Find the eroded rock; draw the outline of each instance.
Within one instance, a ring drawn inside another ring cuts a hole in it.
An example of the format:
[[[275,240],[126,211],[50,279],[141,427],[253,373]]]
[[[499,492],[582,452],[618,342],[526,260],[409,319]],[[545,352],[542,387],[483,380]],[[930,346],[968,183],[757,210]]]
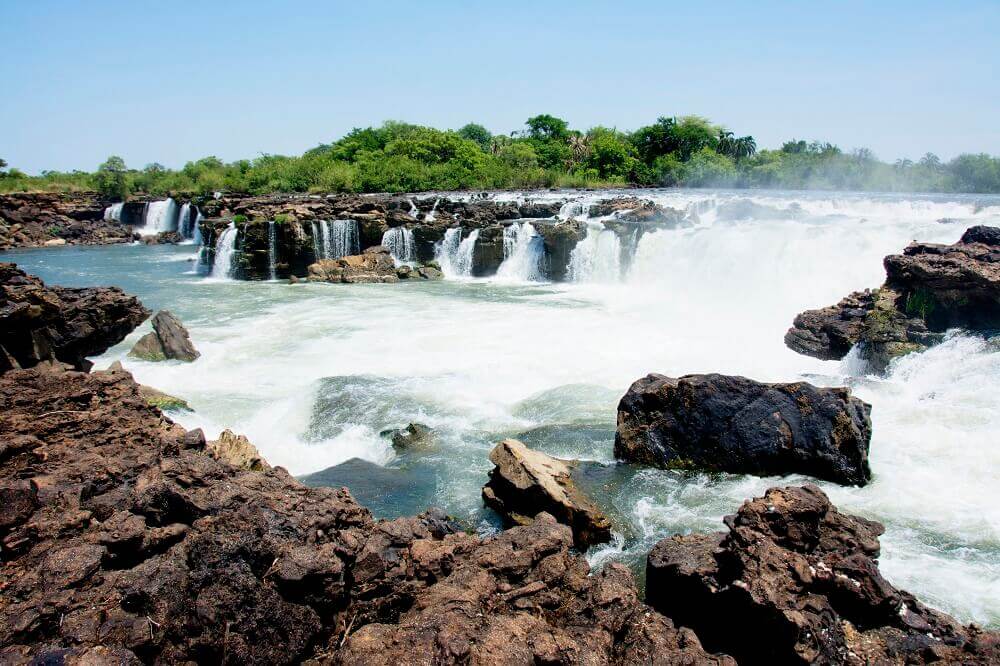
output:
[[[570,477],[572,463],[560,460],[530,449],[517,440],[508,439],[499,443],[490,454],[490,459],[496,467],[490,472],[490,479],[483,489],[484,502],[499,513],[510,524],[528,524],[541,512],[549,513],[559,521],[571,527],[575,545],[582,550],[594,544],[609,541],[611,537],[610,521],[575,485]]]
[[[271,469],[270,465],[264,460],[255,446],[251,444],[246,436],[234,433],[228,428],[220,432],[219,439],[207,442],[206,449],[212,457],[239,468],[251,471],[262,471]]]
[[[763,476],[799,473],[845,484],[864,485],[869,481],[868,449],[871,435],[870,406],[851,395],[848,388],[819,388],[804,382],[765,384],[742,377],[713,374],[684,376],[678,379],[652,374],[635,382],[619,403],[614,455],[622,460],[668,468],[754,474]]]
[[[156,313],[152,320],[153,331],[140,338],[129,352],[130,356],[149,361],[157,361],[173,359],[189,362],[196,360],[200,355],[192,343],[188,332],[179,319],[167,310],[161,310]]]

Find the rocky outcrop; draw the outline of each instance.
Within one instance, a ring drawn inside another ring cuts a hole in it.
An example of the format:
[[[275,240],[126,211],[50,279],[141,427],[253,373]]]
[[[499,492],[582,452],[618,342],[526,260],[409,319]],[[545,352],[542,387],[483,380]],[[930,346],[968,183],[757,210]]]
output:
[[[1000,635],[963,626],[942,613],[928,608],[908,593],[894,588],[878,571],[880,524],[840,513],[819,488],[809,485],[802,487],[772,488],[762,497],[744,503],[736,515],[725,518],[729,533],[676,536],[660,541],[647,558],[647,602],[679,624],[694,629],[707,649],[732,654],[740,663],[917,664],[933,663],[988,664],[1000,662]]]
[[[195,349],[188,332],[179,319],[166,309],[156,312],[152,320],[153,331],[148,333],[138,340],[130,351],[128,355],[148,361],[160,361],[170,359],[192,362],[200,357],[200,353]]]
[[[308,281],[317,282],[356,283],[393,283],[398,282],[395,263],[388,249],[383,246],[368,249],[361,255],[348,256],[337,259],[323,259],[309,266]]]
[[[578,243],[586,237],[586,224],[576,220],[570,220],[556,224],[536,224],[535,228],[543,239],[545,255],[545,271],[548,279],[555,281],[562,281],[567,280],[572,253]]]
[[[107,204],[91,193],[13,193],[0,196],[0,250],[22,247],[38,247],[65,244],[93,245],[131,242],[135,238],[133,230],[117,222],[104,220],[104,211]]]
[[[785,336],[786,345],[797,352],[826,360],[842,359],[856,344],[862,357],[879,370],[895,357],[923,349],[937,341],[948,328],[957,327],[973,331],[993,331],[1000,328],[1000,229],[980,226],[968,229],[959,242],[950,246],[916,243],[910,245],[900,255],[888,255],[884,261],[887,276],[884,285],[878,290],[852,293],[836,305],[800,313]]]
[[[146,404],[127,372],[61,373],[16,370],[0,377],[0,496],[5,510],[0,513],[0,663],[46,663],[109,659],[122,663],[329,663],[648,663],[733,664],[731,659],[706,653],[691,630],[679,628],[641,602],[629,571],[615,564],[592,576],[585,559],[572,553],[572,531],[544,513],[531,524],[485,539],[463,532],[440,512],[377,522],[343,490],[304,487],[279,468],[252,473],[206,455],[201,431],[186,432]]]
[[[864,485],[870,480],[868,453],[871,433],[870,406],[851,395],[848,388],[819,388],[804,382],[765,384],[742,377],[713,374],[684,376],[678,379],[652,374],[635,382],[619,403],[614,453],[621,460],[674,469],[704,470],[761,475],[805,474],[843,484]]]
[[[426,450],[434,447],[436,438],[433,430],[429,427],[423,424],[417,423],[410,423],[404,428],[390,431],[386,433],[389,437],[394,448],[398,450]]]
[[[102,353],[119,342],[150,314],[138,300],[116,288],[80,288],[46,287],[39,278],[24,273],[14,264],[0,262],[0,372],[15,368],[28,368],[43,363],[61,362],[78,369],[90,368],[86,357]]]
[[[495,466],[482,492],[485,504],[500,514],[508,524],[530,524],[540,512],[551,514],[559,521],[571,527],[575,544],[581,551],[594,544],[609,541],[611,537],[610,521],[575,485],[570,477],[572,463],[560,460],[529,449],[520,441],[508,439],[498,443],[489,456]]]
[[[270,470],[271,466],[264,460],[255,446],[249,442],[248,438],[234,433],[228,429],[224,429],[220,434],[218,439],[206,443],[206,451],[217,460],[225,462],[235,467],[251,471],[258,471]]]

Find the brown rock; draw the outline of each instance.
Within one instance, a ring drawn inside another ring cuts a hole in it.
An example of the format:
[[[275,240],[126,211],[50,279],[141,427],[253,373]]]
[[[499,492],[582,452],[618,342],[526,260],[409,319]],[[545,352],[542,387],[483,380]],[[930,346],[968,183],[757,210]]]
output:
[[[207,442],[207,450],[213,458],[226,462],[236,467],[252,471],[262,471],[272,469],[260,455],[259,452],[244,435],[238,435],[227,429],[220,434],[219,439]]]
[[[189,362],[196,360],[200,355],[191,342],[188,331],[173,314],[165,310],[156,312],[152,320],[153,331],[140,338],[130,351],[128,355],[150,361],[173,359]]]

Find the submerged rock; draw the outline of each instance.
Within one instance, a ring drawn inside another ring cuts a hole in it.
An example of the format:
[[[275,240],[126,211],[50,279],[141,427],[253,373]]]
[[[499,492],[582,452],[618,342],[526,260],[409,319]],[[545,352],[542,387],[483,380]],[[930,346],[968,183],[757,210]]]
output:
[[[156,313],[152,320],[153,331],[140,338],[129,352],[130,356],[149,361],[158,361],[173,359],[189,362],[196,360],[200,355],[191,342],[188,332],[179,319],[167,310],[161,310]]]
[[[796,352],[826,360],[841,359],[857,344],[862,357],[879,370],[894,358],[913,351],[918,351],[939,340],[948,328],[957,327],[973,331],[994,331],[1000,328],[1000,228],[979,226],[968,229],[958,243],[949,246],[918,243],[911,244],[900,255],[888,255],[884,261],[887,278],[879,290],[852,293],[835,305],[798,314],[785,336],[785,344]]]
[[[508,439],[499,443],[490,454],[490,459],[496,467],[490,472],[490,479],[482,490],[484,502],[498,513],[510,524],[529,524],[540,511],[552,514],[556,519],[572,528],[575,545],[582,550],[594,544],[611,540],[610,520],[577,488],[570,477],[572,464],[529,449],[520,441]]]
[[[11,263],[0,263],[0,373],[14,368],[29,368],[42,363],[64,363],[78,369],[89,369],[90,363],[85,357],[102,353],[122,340],[149,315],[138,299],[112,287],[82,288],[47,287],[39,278],[26,274]]]
[[[736,515],[725,518],[730,533],[678,535],[659,542],[648,556],[646,602],[684,626],[694,629],[706,649],[731,653],[740,663],[919,664],[929,663],[986,664],[1000,661],[1000,635],[963,626],[944,614],[924,606],[911,595],[892,586],[878,571],[880,523],[839,513],[819,487],[808,485],[801,487],[771,488],[763,497],[745,502]]]
[[[236,434],[227,428],[221,432],[217,440],[207,442],[206,449],[209,454],[217,460],[223,461],[238,468],[254,471],[263,471],[272,469],[264,459],[255,446],[251,444],[245,436]]]
[[[868,453],[871,434],[870,405],[850,395],[848,388],[819,388],[804,382],[765,384],[742,377],[713,374],[684,376],[678,379],[652,374],[635,382],[620,402],[614,452],[618,459],[673,469],[689,469],[761,475],[805,474],[843,484],[864,485],[870,480]]]
[[[428,426],[418,423],[410,423],[404,428],[391,431],[388,433],[394,448],[403,450],[424,449],[431,448],[435,442],[435,438],[434,431]]]

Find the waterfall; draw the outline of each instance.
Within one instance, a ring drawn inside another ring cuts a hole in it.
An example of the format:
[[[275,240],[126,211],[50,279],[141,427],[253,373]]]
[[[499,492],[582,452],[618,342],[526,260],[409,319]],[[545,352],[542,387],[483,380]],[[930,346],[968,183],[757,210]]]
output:
[[[425,222],[433,222],[436,217],[436,210],[440,202],[440,198],[435,199],[435,200],[431,210],[425,217]]]
[[[395,227],[387,230],[384,234],[382,240],[382,245],[388,248],[397,263],[411,262],[415,261],[415,250],[412,230],[404,227]]]
[[[459,227],[446,230],[444,238],[436,247],[435,257],[446,277],[468,277],[472,276],[473,254],[479,234],[479,230],[474,228],[464,240],[461,236],[462,231]]]
[[[178,209],[172,197],[162,201],[151,202],[147,204],[144,219],[144,226],[136,230],[142,235],[154,235],[162,232],[177,231]]]
[[[312,235],[315,260],[318,261],[324,258],[323,247],[323,240],[321,236],[322,231],[314,220],[311,224]]]
[[[419,210],[414,200],[410,199],[409,201],[410,205],[410,210],[409,214],[415,219],[418,219]]]
[[[191,237],[194,244],[201,246],[203,241],[200,225],[204,218],[197,206],[193,206],[195,213],[192,229]]]
[[[544,254],[544,245],[543,240],[531,223],[527,222],[510,224],[504,230],[503,238],[504,260],[497,272],[498,277],[510,280],[529,281],[535,281],[542,280],[541,261]]]
[[[572,282],[616,282],[622,277],[622,247],[620,239],[614,231],[607,229],[600,223],[588,223],[586,237],[578,243],[571,253],[568,277]]]
[[[268,221],[268,247],[269,269],[269,279],[273,281],[277,280],[277,244],[276,221]]]
[[[104,221],[110,221],[121,222],[121,215],[124,204],[122,203],[116,203],[107,207],[104,212]]]
[[[235,252],[236,241],[238,234],[235,222],[231,222],[227,227],[219,236],[216,243],[214,263],[210,275],[214,278],[231,278],[233,260]]]
[[[355,220],[340,219],[329,223],[325,221],[321,222],[324,238],[323,244],[324,258],[331,259],[358,254],[360,253],[360,244],[358,224]]]

